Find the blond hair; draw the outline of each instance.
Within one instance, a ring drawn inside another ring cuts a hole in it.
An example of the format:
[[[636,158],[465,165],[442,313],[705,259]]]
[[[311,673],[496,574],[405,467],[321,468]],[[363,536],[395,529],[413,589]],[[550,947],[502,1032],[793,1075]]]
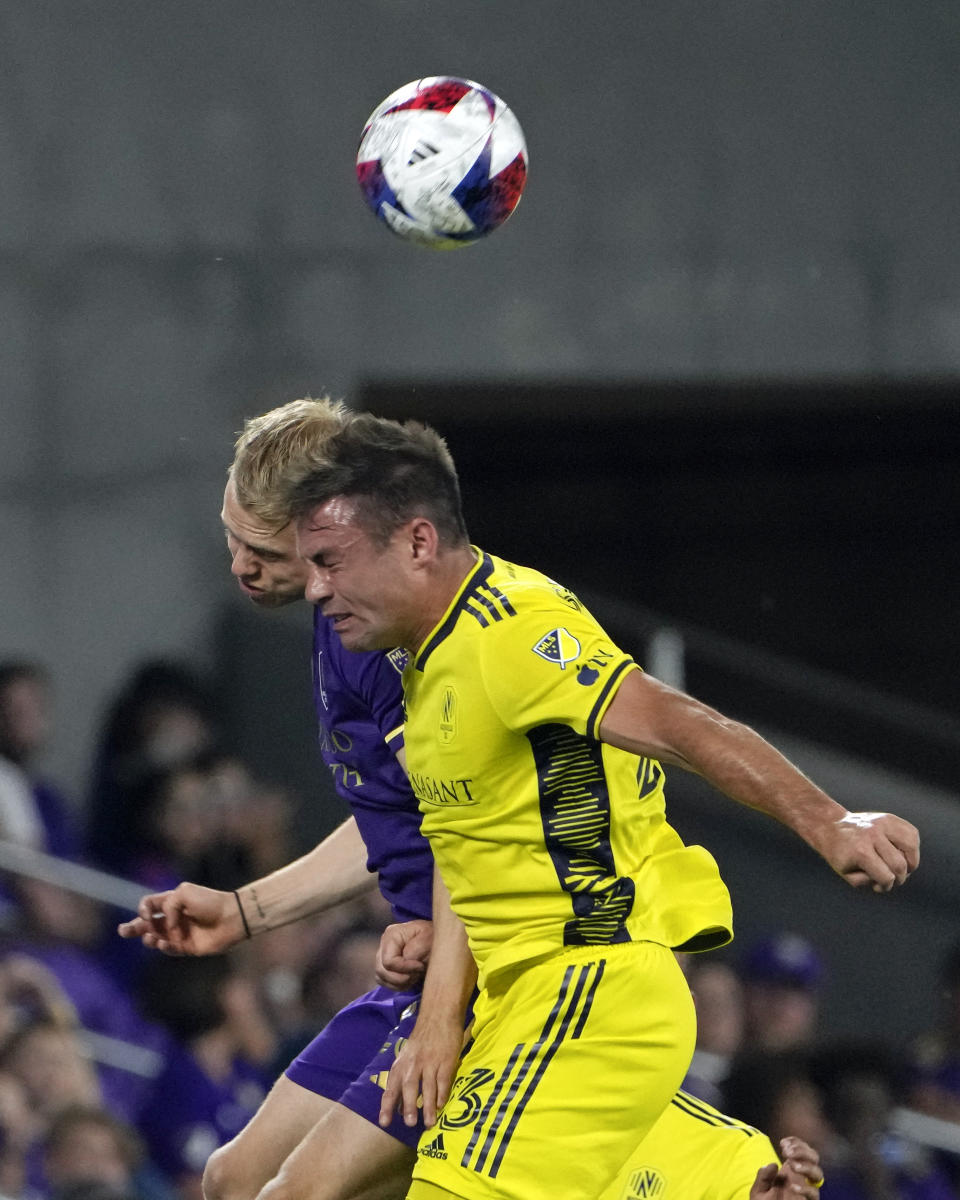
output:
[[[353,415],[344,403],[323,396],[319,398],[307,397],[291,401],[255,418],[248,419],[235,443],[233,461],[227,473],[234,486],[238,503],[266,525],[280,530],[288,524],[292,516],[287,499],[291,489],[300,479],[325,462],[324,449],[329,439],[345,427]]]

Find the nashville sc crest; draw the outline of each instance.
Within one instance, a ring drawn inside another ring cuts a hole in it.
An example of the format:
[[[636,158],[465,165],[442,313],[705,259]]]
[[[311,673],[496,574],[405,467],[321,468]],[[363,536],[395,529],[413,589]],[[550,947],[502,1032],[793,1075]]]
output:
[[[664,1200],[667,1188],[666,1181],[659,1171],[651,1167],[640,1167],[632,1172],[628,1183],[621,1200]]]

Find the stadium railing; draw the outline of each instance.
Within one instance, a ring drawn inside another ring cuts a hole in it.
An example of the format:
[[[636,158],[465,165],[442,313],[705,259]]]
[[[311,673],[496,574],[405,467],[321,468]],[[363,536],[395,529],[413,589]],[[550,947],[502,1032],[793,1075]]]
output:
[[[728,712],[850,752],[863,754],[880,765],[908,771],[930,782],[955,788],[956,764],[960,755],[960,720],[941,710],[747,643],[679,621],[669,620],[641,606],[581,590],[581,598],[625,648],[639,656],[650,673]]]
[[[87,866],[52,856],[27,846],[0,839],[0,870],[56,886],[126,912],[135,912],[145,889],[140,885]],[[94,1062],[146,1078],[156,1078],[163,1066],[162,1056],[155,1050],[80,1027],[77,1034],[85,1051]]]

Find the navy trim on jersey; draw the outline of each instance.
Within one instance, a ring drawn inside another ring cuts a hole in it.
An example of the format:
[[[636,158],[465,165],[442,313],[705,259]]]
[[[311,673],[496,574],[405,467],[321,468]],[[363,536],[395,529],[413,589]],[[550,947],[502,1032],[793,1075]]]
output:
[[[479,582],[474,594],[464,599],[463,610],[475,618],[483,629],[493,622],[499,622],[505,617],[515,616],[516,612],[506,595],[496,587]]]
[[[476,619],[480,619],[476,610],[469,607],[470,601],[474,599],[475,590],[487,580],[494,570],[493,562],[488,554],[482,552],[482,557],[467,581],[459,598],[443,622],[421,649],[415,660],[415,668],[422,672],[430,655],[451,633],[462,611],[468,611]]]
[[[670,1103],[687,1115],[711,1126],[728,1128],[742,1133],[749,1138],[759,1134],[759,1130],[735,1119],[727,1116],[707,1106],[689,1093],[679,1090]]]
[[[627,658],[617,666],[605,683],[592,709],[586,724],[587,736],[599,741],[599,735],[596,726],[601,709],[611,690],[627,669],[635,664],[633,658]]]

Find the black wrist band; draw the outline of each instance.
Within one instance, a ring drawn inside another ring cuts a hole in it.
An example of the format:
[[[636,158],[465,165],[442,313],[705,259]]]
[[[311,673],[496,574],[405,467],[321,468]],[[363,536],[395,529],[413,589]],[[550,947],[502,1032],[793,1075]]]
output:
[[[234,889],[233,893],[236,899],[242,922],[246,938],[250,940],[252,936],[238,891]]]

